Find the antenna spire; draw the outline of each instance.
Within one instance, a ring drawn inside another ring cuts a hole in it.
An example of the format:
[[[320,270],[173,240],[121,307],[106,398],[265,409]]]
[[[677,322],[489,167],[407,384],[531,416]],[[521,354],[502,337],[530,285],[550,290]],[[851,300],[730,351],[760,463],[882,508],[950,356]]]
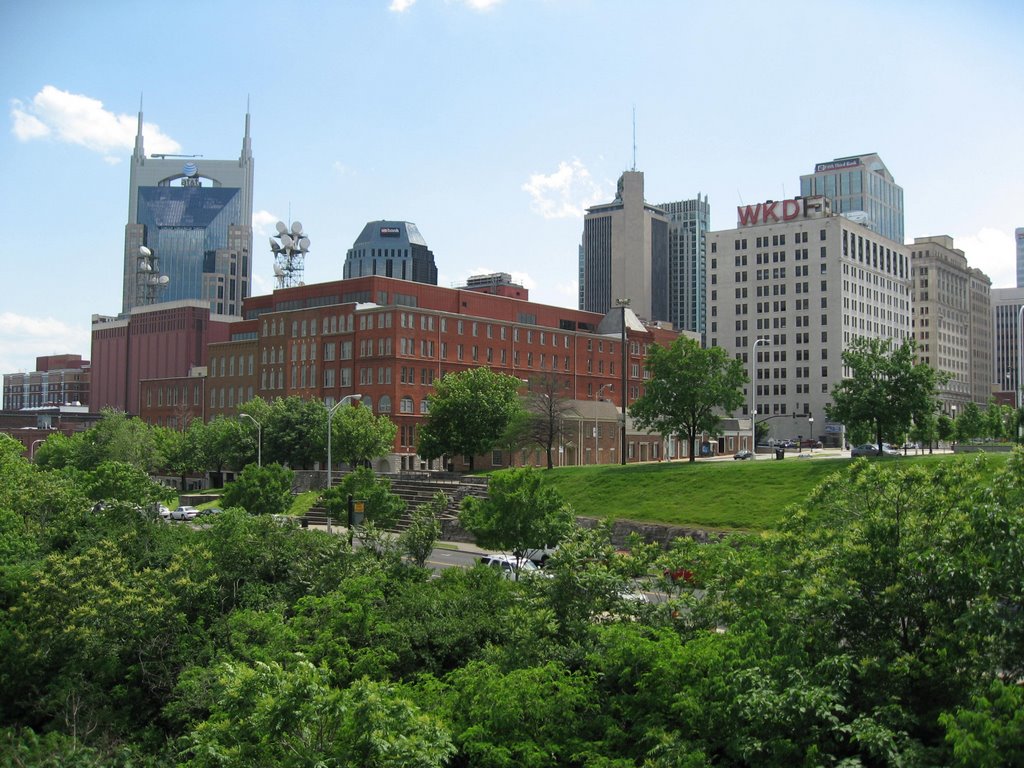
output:
[[[634,104],[632,112],[633,143],[632,148],[633,148],[632,165],[631,171],[636,171],[636,149],[637,151],[636,142],[636,110]]]

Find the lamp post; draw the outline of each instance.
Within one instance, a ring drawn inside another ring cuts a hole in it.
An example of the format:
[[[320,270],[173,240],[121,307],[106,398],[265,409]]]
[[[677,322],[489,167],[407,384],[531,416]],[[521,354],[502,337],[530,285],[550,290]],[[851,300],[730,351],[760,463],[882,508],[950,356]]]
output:
[[[813,453],[815,438],[813,430],[813,426],[814,420],[813,416],[808,416],[809,431],[810,447],[810,452]]]
[[[752,344],[751,347],[750,359],[754,374],[752,378],[751,403],[751,451],[754,455],[756,460],[756,417],[757,413],[756,398],[756,394],[758,373],[756,357],[756,348],[759,343],[770,343],[767,337],[757,338]]]
[[[37,439],[32,441],[30,445],[29,456],[29,461],[34,461],[34,454],[35,446],[45,441],[45,439]]]
[[[595,465],[599,463],[598,425],[598,408],[597,404],[601,399],[603,392],[607,389],[613,388],[613,384],[605,384],[600,387],[595,395],[595,413],[594,436],[595,447],[594,460]]]
[[[252,416],[246,413],[243,413],[239,415],[244,418],[248,418],[256,424],[258,429],[258,466],[262,466],[261,450],[262,446],[262,428],[261,423]]]
[[[950,406],[951,410],[951,414],[953,429],[952,441],[955,446],[956,439],[956,418],[957,406],[954,404]]]
[[[626,419],[627,397],[627,356],[626,345],[627,341],[626,326],[626,308],[630,303],[630,298],[618,298],[615,303],[621,308],[621,381],[622,414],[621,418],[620,451],[621,466],[626,464]]]
[[[360,400],[363,395],[358,393],[344,396],[338,403],[328,409],[327,428],[327,487],[329,490],[332,486],[332,421],[334,413],[338,408],[347,403]]]

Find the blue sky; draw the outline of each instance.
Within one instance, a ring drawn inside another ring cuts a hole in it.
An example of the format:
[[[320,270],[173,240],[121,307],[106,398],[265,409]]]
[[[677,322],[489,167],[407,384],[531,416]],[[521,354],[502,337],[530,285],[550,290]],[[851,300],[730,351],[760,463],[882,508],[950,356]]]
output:
[[[236,158],[249,99],[255,160],[255,293],[267,293],[273,282],[268,236],[279,219],[301,220],[312,242],[305,273],[306,283],[339,279],[346,251],[368,220],[413,220],[435,254],[442,286],[457,285],[476,272],[506,271],[527,285],[537,302],[576,306],[577,253],[585,206],[612,199],[618,175],[633,164],[633,109],[636,113],[636,168],[645,172],[646,198],[653,204],[708,194],[715,230],[735,226],[736,205],[794,196],[815,163],[851,154],[878,152],[905,192],[907,237],[946,234],[1001,288],[1015,284],[1014,227],[1024,226],[1024,4],[1016,2],[932,2],[699,3],[676,0],[365,0],[302,2],[0,0],[0,93],[6,100],[6,130],[0,132],[0,206],[7,217],[0,281],[0,373],[33,369],[36,355],[72,352],[88,358],[91,315],[119,312],[128,172],[140,96],[144,99],[146,150]]]

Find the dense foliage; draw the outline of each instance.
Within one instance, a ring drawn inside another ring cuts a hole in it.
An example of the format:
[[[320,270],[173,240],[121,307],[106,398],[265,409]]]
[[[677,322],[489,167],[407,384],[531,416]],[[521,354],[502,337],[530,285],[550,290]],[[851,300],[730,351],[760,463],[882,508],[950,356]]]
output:
[[[995,766],[1021,763],[1024,728],[1019,680],[1024,674],[1024,454],[1018,453],[993,478],[985,456],[924,465],[857,461],[828,480],[773,533],[704,544],[681,538],[663,551],[634,542],[628,555],[611,546],[607,527],[569,533],[542,577],[509,582],[487,567],[445,570],[438,578],[375,547],[352,550],[345,538],[276,524],[270,517],[231,509],[201,526],[169,525],[117,501],[94,513],[83,476],[35,468],[20,458],[20,445],[0,437],[0,764],[96,766],[601,766]],[[652,601],[630,600],[640,576]]]
[[[426,422],[419,430],[417,453],[428,459],[460,455],[466,457],[472,469],[475,456],[486,453],[499,444],[510,425],[517,420],[523,409],[517,391],[524,383],[516,377],[498,373],[485,366],[460,372],[447,374],[435,382],[433,393],[428,396],[429,414]]]

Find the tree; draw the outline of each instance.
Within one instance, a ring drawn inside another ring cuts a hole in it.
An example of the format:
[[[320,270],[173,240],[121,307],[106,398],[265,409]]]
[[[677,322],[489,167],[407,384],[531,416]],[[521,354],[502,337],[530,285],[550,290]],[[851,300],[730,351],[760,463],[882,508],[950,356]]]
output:
[[[374,416],[370,408],[359,405],[338,407],[332,418],[332,458],[337,457],[353,467],[384,455],[392,450],[398,427],[386,414]]]
[[[630,406],[629,413],[640,428],[657,431],[664,435],[677,434],[686,435],[689,446],[689,461],[694,462],[697,437],[704,431],[715,432],[720,420],[719,411],[730,413],[743,404],[742,386],[747,381],[741,359],[729,359],[724,349],[717,347],[703,349],[697,341],[681,335],[670,347],[652,346],[645,365],[651,375],[643,395]]]
[[[113,461],[105,461],[94,470],[87,474],[88,494],[90,498],[96,501],[118,500],[142,506],[161,499],[165,496],[166,490],[160,485],[151,480],[148,473],[130,464]]]
[[[891,339],[857,337],[842,353],[843,365],[851,370],[851,376],[832,389],[832,403],[825,407],[829,420],[846,424],[849,430],[869,428],[881,456],[883,442],[900,442],[915,419],[922,421],[937,409],[937,388],[949,378],[926,364],[916,362],[916,347],[913,338],[908,338],[897,348]]]
[[[293,467],[308,468],[318,461],[323,461],[326,453],[326,434],[327,412],[323,402],[316,399],[305,399],[295,396],[276,398],[271,404],[266,420],[261,420],[263,431],[263,459],[280,463]]]
[[[474,457],[490,450],[498,443],[509,424],[522,409],[517,392],[522,383],[518,378],[495,372],[485,366],[456,373],[450,373],[435,382],[435,391],[428,399],[430,412],[427,421],[419,431],[418,453],[431,460],[446,455],[462,455],[468,459],[471,471],[474,465]]]
[[[484,548],[510,552],[519,560],[528,559],[538,550],[556,545],[572,528],[575,518],[571,508],[556,490],[544,484],[540,472],[530,467],[523,467],[496,472],[491,476],[486,500],[470,496],[463,499],[459,522],[475,536],[477,543]]]
[[[957,413],[955,436],[958,441],[965,442],[981,436],[986,430],[983,416],[978,404],[972,401],[965,404],[961,413]]]
[[[84,433],[82,445],[76,453],[77,467],[84,470],[92,470],[104,461],[118,461],[128,463],[147,471],[155,469],[160,462],[156,442],[152,431],[148,425],[136,417],[128,417],[125,413],[108,408],[103,410],[102,417],[97,423]]]
[[[548,470],[554,467],[552,453],[555,447],[562,440],[564,419],[574,411],[572,404],[562,393],[563,380],[556,375],[543,374],[538,377],[530,379],[528,392],[526,398],[526,409],[529,416],[527,435],[532,442],[545,450]]]
[[[411,558],[418,567],[423,567],[441,533],[441,526],[438,518],[447,508],[450,498],[442,491],[437,491],[430,501],[416,506],[411,515],[408,527],[400,534],[399,541],[401,550]]]
[[[223,494],[221,499],[225,507],[239,506],[254,514],[283,514],[290,508],[292,501],[292,488],[293,471],[275,463],[261,466],[251,464],[246,467],[235,482],[229,484]]]
[[[252,432],[256,431],[251,422],[219,415],[205,425],[203,433],[203,451],[206,458],[207,469],[219,473],[226,469],[240,470],[249,464],[257,462],[257,445],[255,435],[250,439],[248,426],[253,426]]]

